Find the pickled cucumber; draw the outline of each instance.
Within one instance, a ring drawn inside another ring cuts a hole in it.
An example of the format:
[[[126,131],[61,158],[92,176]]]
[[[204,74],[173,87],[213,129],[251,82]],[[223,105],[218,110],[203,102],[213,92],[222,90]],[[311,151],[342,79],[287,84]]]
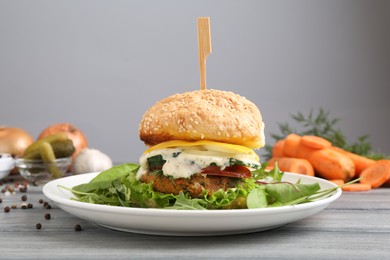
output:
[[[64,142],[53,142],[51,145],[52,147],[56,158],[63,158],[72,156],[75,151],[75,148],[71,139],[68,139]]]
[[[56,158],[52,147],[48,142],[42,142],[40,146],[40,154],[42,159],[46,165],[49,172],[50,173],[51,173],[54,178],[58,178],[62,176],[61,172],[57,166],[55,162]]]
[[[51,144],[54,154],[56,158],[63,158],[72,156],[75,151],[75,148],[73,144],[72,140],[69,139],[64,142],[54,142]],[[42,159],[40,152],[38,153],[31,153],[24,156],[24,159],[31,159],[38,160]]]
[[[40,140],[36,141],[27,148],[23,156],[24,159],[39,159],[41,158],[40,153],[41,145],[46,142],[46,143],[50,144],[57,143],[66,143],[68,139],[67,134],[65,133],[58,133],[46,137]]]

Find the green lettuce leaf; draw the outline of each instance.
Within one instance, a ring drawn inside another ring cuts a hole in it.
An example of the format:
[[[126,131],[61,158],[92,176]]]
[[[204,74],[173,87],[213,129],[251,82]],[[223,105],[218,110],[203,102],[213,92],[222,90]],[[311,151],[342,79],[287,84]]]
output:
[[[268,206],[268,201],[267,194],[264,187],[259,187],[261,188],[257,188],[250,191],[247,198],[247,206],[249,209],[258,208],[264,208]]]

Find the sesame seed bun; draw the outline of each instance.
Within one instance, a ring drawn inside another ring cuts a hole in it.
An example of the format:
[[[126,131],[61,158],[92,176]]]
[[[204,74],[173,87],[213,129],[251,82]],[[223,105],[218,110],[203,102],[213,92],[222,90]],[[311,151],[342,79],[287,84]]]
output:
[[[264,125],[260,111],[255,104],[240,95],[230,92],[217,90],[207,89],[172,95],[159,101],[145,112],[141,121],[139,128],[140,139],[147,145],[155,145],[162,142],[173,140],[184,140],[191,141],[206,140],[243,145],[254,149],[263,147],[265,143],[264,130]]]

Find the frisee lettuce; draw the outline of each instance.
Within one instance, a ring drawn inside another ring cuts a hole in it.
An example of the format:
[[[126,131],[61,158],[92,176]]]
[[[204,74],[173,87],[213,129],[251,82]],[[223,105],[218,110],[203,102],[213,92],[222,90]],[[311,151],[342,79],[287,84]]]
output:
[[[321,191],[318,183],[311,184],[291,183],[281,181],[283,174],[276,165],[272,171],[265,171],[266,163],[252,172],[253,178],[246,178],[235,188],[231,188],[227,190],[220,189],[209,196],[206,190],[201,198],[191,198],[186,194],[182,192],[177,195],[162,193],[154,190],[151,184],[139,182],[135,177],[140,165],[130,163],[115,166],[99,174],[88,183],[78,185],[71,188],[60,186],[71,191],[78,197],[74,199],[82,202],[107,205],[129,207],[156,208],[187,210],[221,209],[242,208],[250,208],[248,209],[282,206],[303,203],[330,196],[337,188]]]

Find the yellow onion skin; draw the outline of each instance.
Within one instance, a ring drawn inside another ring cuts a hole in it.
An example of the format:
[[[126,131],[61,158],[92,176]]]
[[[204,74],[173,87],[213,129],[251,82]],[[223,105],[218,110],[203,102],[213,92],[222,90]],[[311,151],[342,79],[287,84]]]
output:
[[[6,153],[18,156],[18,157],[22,157],[26,148],[34,142],[34,140],[32,136],[24,130],[20,128],[14,127],[0,127],[0,153]]]

